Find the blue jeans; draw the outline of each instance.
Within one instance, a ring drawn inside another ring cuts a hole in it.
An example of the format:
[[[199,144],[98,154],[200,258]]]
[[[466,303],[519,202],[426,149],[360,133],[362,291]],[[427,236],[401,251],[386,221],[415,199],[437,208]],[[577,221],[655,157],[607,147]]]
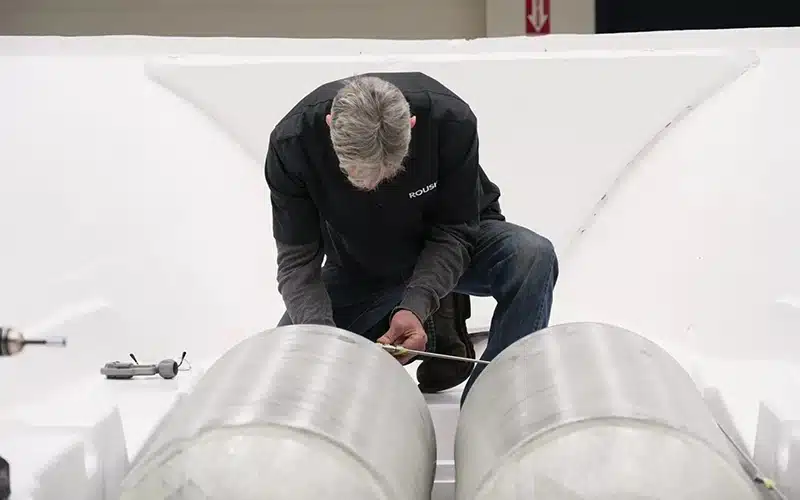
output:
[[[490,361],[504,349],[521,338],[548,326],[554,289],[558,275],[558,261],[552,242],[528,229],[506,221],[482,220],[476,246],[469,266],[457,284],[455,291],[472,296],[493,297],[497,303],[490,325],[487,346],[480,359]],[[349,279],[338,269],[326,265],[322,275],[332,302],[334,321],[339,327],[376,341],[385,331],[371,331],[372,327],[384,319],[401,300],[405,287],[403,283],[384,283]],[[462,405],[469,390],[485,365],[477,364],[467,382],[461,400]],[[285,313],[278,326],[292,324]]]

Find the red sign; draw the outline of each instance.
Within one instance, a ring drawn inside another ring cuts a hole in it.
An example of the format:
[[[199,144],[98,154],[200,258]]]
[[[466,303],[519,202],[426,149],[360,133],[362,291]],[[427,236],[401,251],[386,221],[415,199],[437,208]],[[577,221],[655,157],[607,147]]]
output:
[[[526,0],[526,33],[529,34],[541,35],[550,33],[550,6],[551,0]]]

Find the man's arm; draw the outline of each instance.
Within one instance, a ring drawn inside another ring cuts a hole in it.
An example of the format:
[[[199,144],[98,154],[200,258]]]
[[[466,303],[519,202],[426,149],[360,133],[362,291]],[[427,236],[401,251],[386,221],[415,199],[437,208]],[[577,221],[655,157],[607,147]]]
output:
[[[277,274],[278,288],[293,324],[322,324],[335,326],[330,298],[321,278],[321,268],[324,255],[318,212],[301,179],[289,172],[284,165],[304,160],[301,155],[289,148],[279,151],[278,146],[271,137],[266,160],[265,175],[270,191],[273,222],[273,233],[277,247]]]
[[[436,188],[438,200],[434,213],[431,228],[403,298],[396,310],[403,309],[410,310],[423,322],[438,309],[440,299],[452,291],[469,264],[472,251],[475,244],[480,212],[480,199],[478,137],[476,122],[471,120],[444,122],[439,134],[440,161],[440,173]]]

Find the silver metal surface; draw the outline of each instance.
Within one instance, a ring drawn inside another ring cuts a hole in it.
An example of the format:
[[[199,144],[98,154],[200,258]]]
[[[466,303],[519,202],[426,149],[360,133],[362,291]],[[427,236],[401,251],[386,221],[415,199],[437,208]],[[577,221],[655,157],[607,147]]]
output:
[[[26,346],[35,345],[65,347],[67,342],[66,338],[62,337],[40,338],[27,338],[20,332],[10,327],[0,326],[0,356],[11,356],[21,353]]]
[[[507,348],[479,375],[462,408],[456,435],[456,494],[458,500],[505,500],[527,498],[554,500],[625,500],[642,499],[665,500],[755,500],[760,498],[756,485],[747,477],[688,373],[659,346],[632,332],[605,324],[577,323],[554,326],[530,335]]]
[[[406,370],[388,353],[371,342],[344,330],[322,326],[287,326],[268,331],[244,341],[222,356],[166,417],[140,453],[123,484],[122,500],[202,499],[207,500],[318,500],[324,498],[348,500],[430,500],[436,457],[434,428],[426,402]]]

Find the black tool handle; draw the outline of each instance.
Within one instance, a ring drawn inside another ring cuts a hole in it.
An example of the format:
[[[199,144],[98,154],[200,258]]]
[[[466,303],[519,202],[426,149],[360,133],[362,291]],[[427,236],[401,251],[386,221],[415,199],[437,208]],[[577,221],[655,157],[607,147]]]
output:
[[[0,500],[9,500],[11,492],[10,483],[10,466],[7,460],[0,456]]]

